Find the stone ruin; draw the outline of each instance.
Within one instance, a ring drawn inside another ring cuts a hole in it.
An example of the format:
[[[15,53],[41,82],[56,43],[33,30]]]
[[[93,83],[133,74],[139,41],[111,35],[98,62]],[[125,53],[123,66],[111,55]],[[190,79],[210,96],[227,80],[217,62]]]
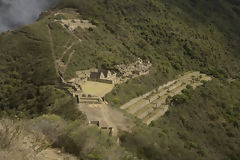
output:
[[[91,28],[95,28],[96,26],[92,24],[92,23],[88,21],[90,20],[84,20],[77,18],[67,18],[69,19],[65,18],[61,19],[55,17],[57,16],[63,14],[61,15],[66,15],[66,13],[62,12],[58,12],[54,14],[55,18],[54,19],[55,22],[59,22],[64,28],[72,32],[73,31],[77,29],[78,28],[87,29]],[[75,12],[73,12],[72,15],[78,16],[79,14]]]
[[[106,83],[113,84],[121,83],[121,80],[127,79],[149,74],[150,70],[151,66],[152,68],[152,63],[149,61],[145,62],[140,58],[138,58],[137,61],[131,64],[126,65],[124,64],[117,65],[115,66],[116,70],[120,73],[118,77],[117,74],[117,73],[113,71],[101,69],[97,69],[93,68],[88,70],[84,70],[78,71],[76,72],[77,78],[75,78],[70,81],[69,82],[73,84],[78,84],[82,82],[90,81],[94,81]]]
[[[89,120],[88,125],[95,125],[99,127],[100,127],[100,121],[90,121]]]
[[[92,72],[90,73],[89,80],[92,81],[96,81],[106,83],[113,84],[117,83],[117,74],[108,70],[98,70],[94,72]]]
[[[117,67],[115,68],[119,71],[121,75],[121,79],[127,79],[136,77],[149,74],[150,70],[151,66],[152,68],[152,63],[149,61],[145,62],[140,58],[138,58],[137,61],[131,64],[127,65],[123,64],[115,66]]]
[[[102,126],[100,125],[100,121],[90,121],[89,120],[88,125],[95,125],[101,129],[102,130],[108,132],[109,137],[110,136],[113,136],[113,131],[114,131],[113,127]]]
[[[99,70],[95,69],[90,69],[88,70],[84,70],[78,71],[76,72],[77,78],[74,79],[78,81],[80,82],[84,82],[88,81],[92,72],[96,72]]]
[[[91,28],[95,28],[97,26],[93,24],[88,20],[81,19],[82,16],[78,13],[77,9],[67,8],[64,9],[58,10],[54,12],[54,22],[58,22],[62,27],[71,32],[72,32],[78,28],[87,29]],[[47,12],[42,13],[41,18],[43,15],[47,15],[52,13],[47,11]]]
[[[72,88],[70,92],[71,92],[73,96],[77,98],[78,103],[99,104],[100,104],[104,101],[102,97],[99,97],[91,95],[87,95],[87,96],[82,92],[81,83],[84,82],[89,81],[93,81],[111,84],[115,84],[122,83],[131,78],[133,78],[144,75],[149,74],[152,63],[149,61],[145,62],[140,58],[138,58],[137,61],[131,64],[125,65],[123,64],[115,66],[116,70],[118,70],[119,74],[115,72],[109,70],[97,69],[94,68],[87,70],[76,71],[77,78],[75,78],[67,82]]]
[[[76,72],[77,76],[78,77],[72,80],[71,81],[75,83],[77,83],[89,81],[94,81],[106,83],[110,84],[114,84],[118,82],[117,74],[114,72],[107,70],[90,69],[89,70],[85,70],[79,71]]]
[[[83,94],[79,94],[76,96],[78,103],[94,104],[101,104],[103,101],[104,100],[100,97],[95,96],[91,95],[87,94],[89,95]]]
[[[61,25],[65,28],[71,31],[73,31],[78,28],[80,27],[80,28],[84,29],[95,28],[96,26],[91,23],[87,20],[73,19],[62,19],[60,20],[58,21],[59,20],[54,20],[59,22],[60,22]]]

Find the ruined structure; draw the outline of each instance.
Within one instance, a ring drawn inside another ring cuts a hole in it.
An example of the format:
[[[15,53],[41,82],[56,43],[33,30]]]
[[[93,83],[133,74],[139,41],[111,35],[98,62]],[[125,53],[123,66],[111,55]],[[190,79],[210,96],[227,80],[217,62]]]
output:
[[[79,71],[76,72],[77,76],[78,77],[71,80],[70,81],[70,82],[77,83],[89,81],[94,81],[106,83],[113,84],[117,83],[117,74],[111,71],[107,70],[90,69],[89,70],[85,70]]]
[[[95,125],[99,127],[100,127],[100,121],[90,121],[89,120],[88,125]]]
[[[80,94],[79,96],[78,94],[77,100],[78,98],[78,103],[82,103],[93,104],[101,104],[103,101],[101,97],[94,96],[90,95]]]
[[[87,20],[79,19],[80,18],[78,13],[75,11],[74,11],[70,13],[76,17],[74,18],[70,17],[69,18],[67,13],[71,11],[64,11],[66,12],[62,11],[64,12],[58,12],[54,14],[55,18],[54,19],[55,22],[59,22],[64,28],[72,32],[73,31],[77,29],[78,28],[87,29],[92,28],[94,28],[97,27]],[[60,18],[56,16],[61,15],[62,17]]]
[[[85,70],[77,71],[76,73],[77,77],[78,78],[74,79],[80,82],[85,82],[89,80],[91,72],[98,72],[98,69],[97,69],[91,68],[93,69]]]
[[[96,26],[92,24],[87,20],[72,19],[68,19],[66,20],[62,19],[60,22],[61,25],[67,29],[71,31],[73,31],[79,27],[83,29],[93,28],[96,27]]]
[[[88,70],[84,70],[78,71],[76,73],[77,77],[67,82],[67,84],[72,87],[68,90],[73,96],[77,98],[77,102],[79,103],[96,104],[100,104],[104,102],[104,100],[101,95],[100,97],[92,95],[90,96],[88,95],[86,96],[82,89],[83,85],[85,85],[87,81],[93,81],[102,83],[113,84],[123,83],[127,81],[128,79],[133,78],[144,75],[149,74],[152,63],[148,61],[144,62],[141,58],[138,58],[137,61],[131,64],[125,65],[123,64],[115,66],[116,70],[119,70],[118,75],[117,77],[117,73],[109,70],[97,69],[93,68]]]
[[[116,68],[120,73],[121,74],[121,78],[124,79],[134,78],[135,77],[144,75],[149,74],[150,70],[151,66],[152,68],[152,63],[149,61],[145,62],[140,58],[138,58],[137,61],[131,64],[127,65],[121,64],[122,65],[117,65]]]
[[[106,132],[109,136],[117,136],[115,135],[114,135],[113,131],[114,133],[114,128],[113,127],[103,126],[100,125],[100,121],[90,121],[89,120],[88,125],[95,125],[101,129],[101,130]]]
[[[96,81],[106,83],[113,84],[117,83],[117,74],[112,72],[108,70],[99,70],[95,72],[91,72],[90,75],[89,80],[92,81]]]

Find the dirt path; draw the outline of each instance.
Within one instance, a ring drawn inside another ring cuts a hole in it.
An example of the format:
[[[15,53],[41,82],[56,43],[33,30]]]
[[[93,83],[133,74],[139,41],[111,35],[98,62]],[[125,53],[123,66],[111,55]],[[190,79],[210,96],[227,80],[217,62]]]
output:
[[[99,121],[100,123],[100,127],[113,127],[113,136],[117,136],[118,130],[130,131],[134,124],[131,119],[124,115],[120,110],[112,108],[106,104],[102,103],[104,104],[80,104],[78,105],[78,109],[82,112],[86,114],[89,121]]]
[[[65,29],[67,32],[77,39],[77,42],[74,42],[68,47],[66,49],[63,53],[59,60],[57,61],[62,62],[63,62],[63,60],[64,56],[68,53],[67,52],[71,50],[73,46],[81,42],[82,40],[78,37],[72,32],[66,29]],[[64,75],[66,70],[68,66],[71,61],[72,57],[75,52],[75,50],[73,50],[70,54],[66,63],[67,64],[60,66],[62,67],[61,71],[62,69],[62,74]]]
[[[70,31],[67,29],[63,27],[66,31],[74,37],[80,42],[82,41],[80,38],[73,33],[75,31]]]
[[[61,77],[60,76],[59,73],[61,72],[62,76],[64,74],[68,66],[71,61],[72,57],[75,52],[75,50],[71,52],[65,65],[63,62],[63,58],[67,53],[69,51],[73,48],[72,47],[78,43],[80,43],[82,40],[73,33],[70,31],[69,31],[66,29],[69,34],[70,34],[77,39],[77,42],[72,43],[69,47],[68,47],[67,46],[70,41],[69,39],[64,47],[67,47],[66,50],[65,49],[61,57],[58,59],[57,60],[54,47],[53,36],[51,30],[49,26],[50,25],[47,25],[49,37],[49,39],[51,50],[52,55],[54,62],[56,72],[57,76]]]
[[[68,66],[71,61],[72,57],[75,52],[75,50],[71,52],[66,63],[63,67],[63,73],[61,74],[64,74]]]
[[[58,75],[59,77],[58,65],[57,67],[56,58],[55,51],[53,41],[53,39],[50,27],[48,26],[50,25],[47,25],[49,37],[50,46],[51,48],[51,52],[55,67],[57,77]]]
[[[65,50],[60,58],[61,61],[65,55],[74,45],[75,44],[71,44],[70,46],[65,49],[67,50]]]
[[[66,43],[63,48],[67,48],[65,49],[69,48],[67,47],[69,43],[71,40],[71,39],[70,37]]]
[[[113,134],[111,135],[116,136],[117,136],[117,126],[112,122],[112,118],[109,116],[112,114],[108,107],[106,106],[102,106],[101,108],[100,106],[100,111],[102,115],[103,119],[107,124],[105,124],[109,127],[111,127],[115,130],[113,130]],[[102,104],[105,105],[107,104]]]
[[[72,32],[70,32],[80,43],[82,40]]]
[[[78,158],[72,155],[60,152],[59,150],[51,148],[47,148],[45,149],[39,153],[37,154],[36,159],[39,160],[78,160]]]

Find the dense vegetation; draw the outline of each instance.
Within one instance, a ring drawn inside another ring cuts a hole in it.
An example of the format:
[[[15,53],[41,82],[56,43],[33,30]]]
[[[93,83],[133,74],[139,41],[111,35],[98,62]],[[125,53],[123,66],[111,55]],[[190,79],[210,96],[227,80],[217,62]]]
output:
[[[178,101],[172,105],[166,115],[151,124],[151,128],[141,127],[136,127],[133,133],[123,133],[121,137],[122,144],[130,150],[139,154],[140,157],[144,157],[149,160],[153,160],[164,159],[168,160],[176,159],[180,160],[205,159],[213,159],[238,160],[240,156],[239,148],[240,146],[240,136],[239,132],[240,118],[240,100],[239,96],[240,92],[240,81],[230,82],[214,80],[208,83],[194,91],[190,89],[184,93],[184,97],[184,101]]]
[[[99,68],[114,69],[114,65],[122,63],[130,63],[138,57],[152,62],[154,67],[150,75],[131,80],[124,84],[118,85],[106,97],[112,106],[118,106],[126,102],[130,99],[138,96],[174,78],[177,74],[191,70],[199,70],[216,78],[195,90],[188,88],[183,94],[173,97],[171,107],[165,116],[154,122],[148,127],[140,123],[134,128],[132,133],[121,133],[121,146],[116,145],[112,139],[103,135],[95,128],[85,128],[84,123],[74,120],[79,118],[84,119],[82,115],[76,111],[75,101],[60,87],[53,60],[47,27],[48,23],[53,34],[54,48],[58,58],[67,40],[74,41],[76,40],[59,25],[53,22],[51,13],[45,14],[35,23],[11,32],[1,33],[0,38],[0,116],[10,115],[11,117],[32,118],[47,113],[55,113],[68,120],[66,132],[58,136],[58,139],[54,141],[53,146],[65,148],[66,151],[84,159],[111,159],[114,155],[121,159],[132,158],[132,154],[144,159],[152,160],[167,159],[213,159],[238,160],[240,156],[239,150],[240,146],[240,118],[240,101],[239,97],[240,85],[240,54],[240,4],[238,0],[123,0],[61,0],[55,9],[74,8],[81,14],[81,18],[89,20],[98,27],[87,30],[79,28],[74,33],[83,41],[74,45],[75,53],[64,75],[65,80],[75,76],[75,71],[95,67]],[[91,146],[86,145],[92,138]],[[112,155],[108,150],[117,153]],[[121,155],[117,150],[126,153]]]
[[[48,20],[44,19],[42,21],[22,28],[16,31],[8,32],[1,34],[0,39],[0,111],[0,117],[6,115],[14,116],[19,118],[34,117],[42,114],[51,112],[60,114],[64,114],[69,117],[73,117],[72,114],[65,114],[66,112],[75,113],[74,108],[74,100],[62,90],[58,89],[57,77],[51,53],[48,33],[46,25]]]
[[[0,111],[10,112],[16,108],[18,110],[23,112],[28,115],[41,114],[47,108],[43,108],[43,106],[48,106],[53,103],[54,99],[49,95],[53,94],[54,86],[56,79],[56,75],[54,71],[54,68],[50,54],[50,48],[48,42],[48,38],[45,33],[47,32],[46,28],[38,23],[24,28],[19,31],[8,32],[1,34],[0,41],[0,63],[1,67],[0,78],[1,76],[0,85]]]

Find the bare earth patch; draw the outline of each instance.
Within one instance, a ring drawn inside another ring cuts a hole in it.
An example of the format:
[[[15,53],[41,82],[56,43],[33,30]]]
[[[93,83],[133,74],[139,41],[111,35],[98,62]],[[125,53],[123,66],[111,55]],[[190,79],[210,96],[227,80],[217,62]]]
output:
[[[79,104],[78,109],[86,114],[89,121],[99,121],[100,123],[100,127],[113,127],[114,131],[113,132],[113,136],[116,136],[118,131],[119,130],[130,131],[133,125],[133,122],[120,111],[107,105],[107,104],[102,103],[104,104]]]
[[[36,159],[43,160],[77,160],[78,158],[71,155],[65,153],[61,153],[59,150],[51,148],[48,148],[44,150],[39,153],[36,157]]]

